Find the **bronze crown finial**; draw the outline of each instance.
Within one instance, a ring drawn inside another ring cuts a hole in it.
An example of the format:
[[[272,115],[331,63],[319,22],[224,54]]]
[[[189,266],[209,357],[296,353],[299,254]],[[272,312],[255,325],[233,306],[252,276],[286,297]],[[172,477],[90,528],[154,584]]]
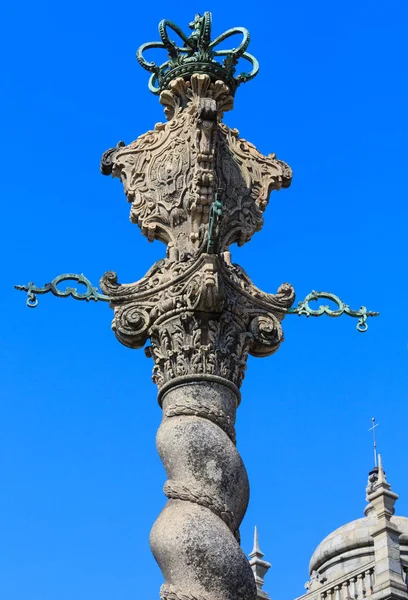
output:
[[[170,81],[178,77],[189,79],[193,73],[206,74],[210,76],[213,81],[222,79],[228,86],[233,95],[240,84],[253,78],[258,73],[259,65],[255,57],[246,51],[250,41],[250,35],[247,29],[242,27],[231,28],[211,42],[211,32],[212,16],[210,12],[205,12],[201,17],[198,13],[189,25],[192,32],[188,37],[175,23],[165,19],[159,23],[160,42],[148,42],[140,46],[136,54],[137,60],[142,67],[152,73],[148,84],[151,92],[158,94],[169,86]],[[146,60],[143,55],[145,51],[150,49],[165,49],[168,53],[168,59],[160,65]],[[237,34],[242,34],[242,40],[238,47],[227,50],[215,50],[220,43]],[[242,72],[236,76],[236,66],[240,58],[247,60],[252,66],[250,73]],[[169,38],[169,29],[178,35],[184,44],[180,46]]]

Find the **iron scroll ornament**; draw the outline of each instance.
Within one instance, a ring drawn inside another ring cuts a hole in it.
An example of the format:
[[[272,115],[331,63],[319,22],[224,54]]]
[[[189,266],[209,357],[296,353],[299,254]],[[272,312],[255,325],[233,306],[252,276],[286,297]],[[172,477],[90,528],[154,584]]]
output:
[[[58,276],[42,287],[37,287],[32,281],[25,285],[14,285],[15,289],[27,292],[27,298],[26,303],[28,307],[35,308],[38,304],[37,295],[45,294],[49,292],[58,297],[71,297],[77,300],[110,302],[111,298],[107,295],[103,294],[82,274],[65,273]],[[364,333],[368,330],[367,317],[377,317],[380,313],[375,311],[369,311],[364,305],[358,310],[352,310],[349,305],[344,303],[337,295],[329,292],[322,292],[312,291],[303,300],[298,303],[297,307],[287,309],[287,314],[297,314],[298,316],[317,317],[324,315],[336,318],[344,314],[353,318],[358,318],[356,329],[360,332]],[[86,291],[80,293],[77,288],[68,286],[64,289],[59,289],[57,285],[66,281],[74,281],[86,286]],[[310,307],[309,302],[325,299],[334,302],[339,308],[333,309],[326,305],[320,305],[314,309]]]
[[[26,303],[28,307],[35,308],[38,304],[37,295],[45,294],[49,292],[58,297],[71,297],[77,300],[94,301],[102,301],[106,302],[111,301],[109,297],[99,292],[97,288],[82,274],[65,273],[58,276],[42,287],[37,287],[32,281],[25,285],[14,285],[15,289],[27,292],[27,298]],[[74,281],[86,286],[86,291],[81,292],[75,287],[68,286],[64,289],[59,289],[57,285],[66,281]]]
[[[327,292],[318,292],[313,290],[312,292],[308,294],[304,300],[299,302],[297,307],[288,309],[288,314],[297,314],[300,316],[304,315],[307,317],[317,317],[325,314],[331,317],[339,317],[344,314],[359,319],[356,328],[359,332],[363,333],[368,330],[367,318],[377,316],[381,313],[373,311],[368,311],[364,305],[357,311],[350,309],[350,306],[344,303],[337,295]],[[320,300],[318,299],[326,299],[335,303],[339,307],[333,310],[327,305],[321,305],[314,309],[310,307],[309,302]]]

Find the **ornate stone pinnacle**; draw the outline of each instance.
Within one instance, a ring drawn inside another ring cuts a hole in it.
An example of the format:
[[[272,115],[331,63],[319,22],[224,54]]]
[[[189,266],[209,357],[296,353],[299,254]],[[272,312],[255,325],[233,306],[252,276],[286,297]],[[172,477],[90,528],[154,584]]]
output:
[[[168,119],[127,146],[122,142],[104,154],[101,171],[121,179],[131,208],[130,218],[150,241],[159,240],[167,245],[167,257],[159,261],[136,283],[120,284],[115,272],[107,272],[101,280],[101,288],[114,310],[113,329],[120,342],[131,348],[140,348],[150,339],[146,354],[154,360],[153,379],[159,389],[159,401],[163,409],[163,420],[157,435],[157,447],[169,477],[163,489],[169,500],[151,531],[151,547],[165,578],[161,593],[162,600],[256,600],[257,588],[252,569],[239,544],[239,527],[247,508],[249,489],[246,471],[235,445],[235,415],[248,354],[261,357],[275,353],[283,339],[281,322],[294,302],[294,289],[288,284],[282,284],[276,294],[268,294],[255,287],[243,269],[231,262],[229,247],[234,243],[241,245],[263,226],[263,215],[271,192],[290,185],[292,174],[290,168],[273,154],[264,156],[235,130],[222,123],[223,112],[232,108],[232,88],[227,85],[227,78],[200,71],[195,54],[187,77],[176,77],[177,71],[172,72],[160,97]],[[197,21],[197,46],[208,42],[209,30],[200,33],[210,17],[204,16],[204,21]]]
[[[257,598],[264,600],[269,599],[268,594],[262,590],[264,583],[264,578],[271,566],[271,564],[263,559],[264,555],[260,549],[259,544],[258,534],[258,530],[255,525],[254,532],[254,544],[252,552],[249,555],[250,559],[249,563],[252,569],[254,576],[257,588]]]
[[[142,67],[152,73],[149,82],[149,88],[154,94],[158,94],[169,87],[171,81],[181,76],[184,80],[189,80],[192,74],[196,73],[207,74],[214,82],[220,80],[228,85],[232,96],[238,85],[251,79],[257,74],[259,67],[257,60],[246,51],[250,41],[250,34],[245,28],[236,27],[225,32],[211,42],[211,32],[212,16],[210,12],[205,12],[203,16],[197,14],[189,26],[192,31],[189,37],[176,25],[168,20],[162,20],[159,25],[160,42],[148,42],[139,47],[136,55],[139,63]],[[167,49],[168,60],[159,66],[152,62],[147,62],[143,55],[145,51],[151,49]],[[237,34],[242,36],[242,41],[237,47],[229,50],[215,50],[220,43]],[[251,64],[251,69],[249,73],[243,72],[235,76],[237,62],[242,58]],[[179,45],[169,39],[168,28],[178,35],[183,44]],[[223,63],[216,60],[223,57]]]
[[[376,523],[370,532],[374,542],[374,551],[376,564],[375,569],[375,580],[373,598],[383,597],[406,600],[407,590],[406,576],[402,568],[399,539],[402,533],[396,522],[391,520],[394,514],[394,506],[399,497],[392,489],[386,478],[381,455],[378,455],[378,466],[370,474],[367,492],[367,499],[370,507],[376,518]]]

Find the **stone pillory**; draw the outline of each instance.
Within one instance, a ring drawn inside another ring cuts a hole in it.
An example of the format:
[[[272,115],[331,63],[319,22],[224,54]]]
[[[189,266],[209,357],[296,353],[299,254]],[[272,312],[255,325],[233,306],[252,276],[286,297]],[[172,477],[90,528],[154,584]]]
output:
[[[143,45],[137,53],[140,64],[152,72],[149,88],[160,96],[168,122],[159,124],[127,146],[120,144],[103,155],[102,172],[121,179],[131,208],[130,219],[150,241],[157,239],[167,244],[167,257],[157,262],[141,280],[132,284],[120,284],[116,274],[108,271],[100,283],[114,310],[113,329],[121,344],[138,349],[150,340],[145,353],[154,360],[153,379],[158,388],[164,418],[157,434],[157,447],[169,478],[163,487],[168,501],[150,533],[151,548],[166,580],[161,589],[162,600],[254,600],[257,592],[254,573],[239,544],[239,527],[248,506],[249,488],[245,467],[235,445],[235,416],[248,355],[265,356],[275,353],[283,339],[281,323],[294,300],[294,289],[284,283],[274,295],[258,290],[243,269],[232,263],[229,250],[231,243],[245,244],[261,227],[271,191],[289,187],[292,176],[291,168],[273,154],[265,156],[221,121],[224,112],[233,108],[233,95],[238,84],[254,76],[258,68],[255,59],[246,53],[250,35],[244,28],[234,29],[210,42],[211,18],[209,13],[195,17],[190,38],[168,20],[158,25],[162,41]],[[145,61],[143,54],[148,48],[165,47],[170,58],[160,67]],[[234,51],[216,52],[215,45],[236,33],[242,33],[243,41]],[[251,74],[234,76],[239,57],[249,60],[254,65]],[[178,34],[185,45],[181,47],[169,40],[168,28]],[[224,54],[225,60],[220,64],[216,59]]]
[[[123,142],[105,152],[101,164],[101,173],[121,179],[130,206],[130,218],[150,241],[159,240],[166,245],[166,257],[155,263],[144,277],[135,283],[123,284],[112,270],[101,277],[101,294],[83,274],[62,274],[40,288],[31,283],[16,288],[28,291],[27,305],[35,308],[38,295],[50,292],[59,297],[108,302],[114,312],[112,327],[119,341],[129,348],[141,348],[149,341],[145,351],[153,361],[153,377],[164,416],[157,435],[157,447],[168,477],[163,489],[168,501],[154,525],[150,537],[151,548],[163,574],[162,600],[254,600],[267,595],[261,590],[268,563],[262,559],[257,540],[249,563],[240,547],[239,528],[248,506],[249,488],[245,467],[235,445],[235,418],[248,356],[263,357],[275,353],[283,340],[282,322],[287,314],[339,317],[343,314],[358,318],[358,331],[367,330],[367,317],[377,315],[363,307],[353,310],[332,293],[312,292],[294,308],[294,288],[284,282],[274,294],[263,292],[254,285],[245,271],[231,260],[230,245],[244,245],[261,227],[271,192],[290,187],[292,176],[291,168],[272,153],[266,156],[222,121],[224,112],[233,109],[233,98],[238,85],[254,77],[259,69],[256,59],[246,52],[250,38],[246,28],[231,29],[211,42],[211,15],[207,12],[190,23],[191,33],[188,37],[175,24],[165,20],[158,25],[161,41],[142,44],[137,53],[138,62],[151,73],[149,89],[159,96],[167,119],[126,146]],[[149,49],[166,49],[168,59],[159,66],[144,59]],[[220,43],[238,34],[243,38],[232,50],[216,50]],[[322,298],[335,302],[337,310],[328,306],[310,307],[309,303]],[[70,279],[83,285],[82,292],[72,287],[57,287]],[[250,64],[249,73],[239,70],[240,59]],[[181,38],[180,46],[170,40],[169,30]]]

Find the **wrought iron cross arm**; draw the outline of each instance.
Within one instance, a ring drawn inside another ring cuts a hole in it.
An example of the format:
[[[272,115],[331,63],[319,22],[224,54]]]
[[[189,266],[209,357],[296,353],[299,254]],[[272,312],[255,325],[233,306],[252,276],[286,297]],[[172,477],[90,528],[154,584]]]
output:
[[[94,301],[102,301],[106,302],[111,301],[109,297],[99,292],[83,274],[78,274],[66,273],[58,276],[53,280],[42,287],[37,287],[32,281],[25,285],[14,285],[15,289],[27,292],[27,298],[26,305],[34,309],[38,304],[37,295],[45,294],[49,292],[58,297],[71,297],[77,300]],[[75,281],[85,286],[86,290],[82,293],[75,287],[68,286],[64,289],[58,289],[57,285],[66,281]]]
[[[353,310],[336,295],[334,293],[313,291],[308,294],[304,300],[299,302],[296,308],[292,308],[287,311],[290,314],[306,315],[306,317],[317,317],[325,314],[331,317],[339,317],[345,314],[351,317],[358,318],[358,322],[356,327],[359,332],[364,332],[368,330],[367,318],[378,316],[380,312],[368,311],[364,305],[358,310]],[[333,309],[326,305],[319,305],[315,310],[309,306],[310,301],[315,301],[322,298],[327,299],[335,303],[338,307],[337,309]]]

